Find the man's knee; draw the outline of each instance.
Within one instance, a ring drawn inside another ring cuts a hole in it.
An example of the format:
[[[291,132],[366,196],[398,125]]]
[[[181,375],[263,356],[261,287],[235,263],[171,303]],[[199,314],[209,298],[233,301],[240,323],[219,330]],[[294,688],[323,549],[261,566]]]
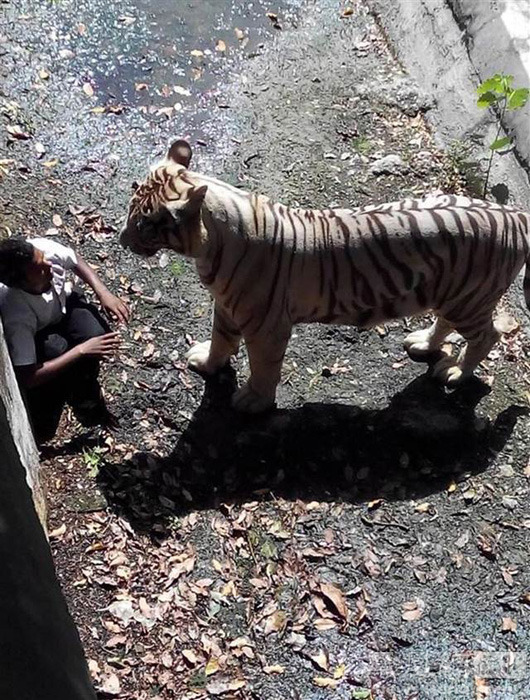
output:
[[[95,337],[104,335],[107,331],[103,324],[94,312],[89,308],[77,308],[72,314],[70,321],[70,333],[75,343],[78,344]]]
[[[63,336],[54,333],[49,335],[43,340],[38,353],[40,355],[39,360],[44,361],[52,360],[62,355],[68,350],[68,342]]]

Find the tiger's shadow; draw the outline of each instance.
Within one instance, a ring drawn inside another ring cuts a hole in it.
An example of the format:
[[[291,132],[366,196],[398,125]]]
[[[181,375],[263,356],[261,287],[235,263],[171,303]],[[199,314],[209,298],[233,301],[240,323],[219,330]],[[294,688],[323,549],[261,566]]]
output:
[[[450,480],[485,470],[507,441],[523,408],[513,406],[501,412],[493,423],[477,417],[474,409],[489,389],[478,380],[469,382],[459,390],[448,393],[426,376],[419,377],[394,396],[386,408],[374,410],[339,404],[307,403],[298,408],[277,411],[261,417],[244,417],[229,408],[229,398],[234,389],[235,375],[230,370],[207,382],[201,404],[170,455],[163,458],[141,451],[125,464],[103,464],[97,481],[110,506],[122,514],[138,529],[161,531],[171,516],[201,509],[217,508],[224,503],[237,503],[271,497],[293,500],[367,502],[381,497],[388,501],[421,498],[446,487]]]

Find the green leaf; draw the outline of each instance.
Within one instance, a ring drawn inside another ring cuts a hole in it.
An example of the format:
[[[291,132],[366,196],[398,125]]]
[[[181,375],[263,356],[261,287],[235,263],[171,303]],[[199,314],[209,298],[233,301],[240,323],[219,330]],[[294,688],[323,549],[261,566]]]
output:
[[[511,143],[512,138],[508,136],[496,140],[490,145],[490,149],[493,150],[498,150],[502,148]]]
[[[496,92],[502,95],[504,91],[502,82],[503,76],[500,74],[496,74],[496,75],[486,80],[480,84],[477,88],[477,93],[480,95],[489,92]]]
[[[274,543],[270,540],[266,540],[262,546],[260,551],[262,555],[268,559],[273,559],[277,557],[278,552],[277,548]]]
[[[356,690],[352,691],[352,700],[370,700],[371,696],[371,691],[367,689],[358,689],[360,690]]]
[[[488,92],[482,93],[479,97],[477,101],[477,106],[480,108],[486,108],[497,102],[502,99],[502,96],[496,94],[490,91]]]
[[[514,79],[514,76],[501,74],[503,91],[506,95],[510,91],[510,87]]]
[[[530,96],[530,88],[519,88],[512,91],[509,97],[507,105],[507,109],[513,110],[518,109],[524,106],[528,100]]]

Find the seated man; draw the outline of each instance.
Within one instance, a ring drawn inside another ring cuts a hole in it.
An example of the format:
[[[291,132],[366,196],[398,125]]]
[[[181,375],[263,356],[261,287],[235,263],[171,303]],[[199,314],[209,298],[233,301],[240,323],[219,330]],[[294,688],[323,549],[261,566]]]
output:
[[[99,361],[109,358],[117,350],[120,341],[117,333],[111,331],[95,307],[76,291],[69,293],[65,271],[71,270],[92,287],[105,311],[124,324],[129,320],[129,310],[126,304],[109,291],[98,276],[74,250],[49,239],[41,238],[31,240],[16,237],[0,241],[0,303],[0,308],[7,344],[19,383],[23,393],[37,442],[42,443],[52,438],[56,431],[64,405],[68,402],[79,421],[86,426],[102,425],[111,426],[114,420],[105,404],[98,381]]]

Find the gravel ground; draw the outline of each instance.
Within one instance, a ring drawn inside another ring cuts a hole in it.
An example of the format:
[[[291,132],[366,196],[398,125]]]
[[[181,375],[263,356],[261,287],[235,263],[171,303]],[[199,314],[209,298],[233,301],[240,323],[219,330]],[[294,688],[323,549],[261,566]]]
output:
[[[67,414],[57,439],[43,450],[43,468],[49,493],[53,551],[60,580],[83,641],[101,698],[148,699],[229,697],[268,700],[337,698],[417,700],[523,700],[528,680],[530,573],[527,554],[529,527],[528,339],[504,306],[504,323],[511,330],[482,366],[477,381],[449,394],[431,382],[424,366],[411,363],[401,349],[404,336],[419,320],[390,323],[367,332],[345,327],[298,327],[286,357],[276,413],[252,420],[235,416],[227,402],[234,385],[249,373],[244,352],[229,371],[207,383],[186,369],[183,356],[191,341],[208,337],[212,305],[188,262],[166,255],[145,262],[119,249],[116,231],[123,219],[132,180],[142,177],[173,136],[188,136],[195,149],[194,168],[291,204],[354,206],[433,191],[473,191],[474,183],[461,172],[459,154],[440,152],[423,118],[434,102],[417,88],[397,63],[364,4],[351,2],[352,13],[342,17],[345,5],[325,0],[276,3],[274,14],[264,2],[186,2],[175,13],[172,2],[103,4],[93,0],[40,4],[23,1],[2,6],[1,126],[5,157],[0,158],[1,227],[6,231],[49,235],[79,248],[115,291],[128,297],[135,312],[118,359],[105,369],[103,385],[122,426],[113,436],[83,432]]]

